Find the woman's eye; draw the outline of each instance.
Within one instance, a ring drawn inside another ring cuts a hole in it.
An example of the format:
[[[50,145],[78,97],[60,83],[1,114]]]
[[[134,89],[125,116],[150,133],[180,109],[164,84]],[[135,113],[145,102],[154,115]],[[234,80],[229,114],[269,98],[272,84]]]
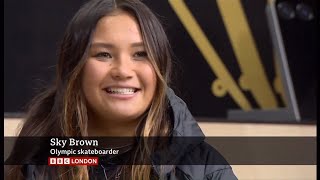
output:
[[[111,54],[106,52],[99,52],[101,53],[97,53],[94,57],[101,58],[112,58]]]
[[[135,53],[134,56],[136,58],[147,58],[147,56],[148,56],[146,51],[139,51]]]

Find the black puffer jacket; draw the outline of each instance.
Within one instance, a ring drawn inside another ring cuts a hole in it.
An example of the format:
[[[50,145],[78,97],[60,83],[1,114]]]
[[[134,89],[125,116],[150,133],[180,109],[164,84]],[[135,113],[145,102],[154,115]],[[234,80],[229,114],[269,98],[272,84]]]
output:
[[[168,179],[173,180],[173,179],[184,180],[235,180],[237,179],[232,170],[231,167],[216,150],[204,141],[204,135],[197,123],[188,109],[184,101],[174,94],[174,93],[170,88],[167,93],[167,96],[169,100],[172,112],[171,118],[173,121],[174,126],[173,129],[173,135],[177,140],[180,143],[184,142],[184,144],[180,144],[174,148],[174,152],[175,154],[170,157],[175,157],[176,161],[178,165],[172,166],[168,165],[166,171]],[[156,171],[159,172],[158,166],[155,166]],[[189,138],[194,137],[196,138]]]
[[[170,105],[169,111],[173,126],[172,138],[174,139],[171,144],[167,147],[166,151],[156,151],[152,158],[153,160],[153,171],[154,175],[159,177],[161,172],[167,180],[237,180],[230,166],[216,150],[204,141],[205,138],[203,133],[191,114],[183,100],[174,94],[173,90],[168,89],[167,95]],[[37,179],[39,172],[39,167],[32,165],[26,166],[26,174],[29,179]],[[90,179],[106,179],[105,175],[101,167],[99,167],[90,171]],[[116,166],[109,166],[107,172],[114,170]],[[160,165],[161,163],[161,171],[160,169]]]

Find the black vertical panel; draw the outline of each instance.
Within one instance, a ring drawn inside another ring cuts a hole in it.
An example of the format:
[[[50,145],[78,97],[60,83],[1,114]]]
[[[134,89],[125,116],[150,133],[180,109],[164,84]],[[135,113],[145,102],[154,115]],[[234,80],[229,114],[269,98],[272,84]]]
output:
[[[5,0],[4,3],[4,112],[22,112],[28,101],[43,87],[48,85],[54,79],[55,71],[55,66],[57,59],[57,50],[58,46],[68,22],[76,11],[84,1],[74,0],[70,0],[66,1],[62,0]]]
[[[319,52],[319,47],[320,43],[319,36],[320,31],[319,26],[319,15],[320,9],[318,0],[293,0],[289,1],[283,0],[277,0],[276,3],[278,17],[284,45],[287,57],[289,68],[291,75],[300,114],[303,120],[316,120],[317,102],[316,98],[317,94],[318,77],[317,72],[319,68],[318,63],[320,59]],[[289,9],[292,9],[294,14],[293,18],[285,18],[287,17],[282,15],[289,11]],[[311,19],[305,19],[309,14],[312,14]],[[299,10],[298,6],[304,7]],[[283,8],[279,8],[281,3]]]

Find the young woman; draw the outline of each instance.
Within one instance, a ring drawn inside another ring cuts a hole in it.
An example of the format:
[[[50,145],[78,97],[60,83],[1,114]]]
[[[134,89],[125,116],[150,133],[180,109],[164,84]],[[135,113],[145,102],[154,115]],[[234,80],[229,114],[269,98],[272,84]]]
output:
[[[9,170],[9,178],[14,179],[226,179],[230,180],[236,179],[229,165],[208,165],[207,159],[215,154],[215,150],[203,141],[204,135],[184,103],[168,86],[170,78],[171,58],[171,50],[165,33],[160,23],[152,12],[144,4],[137,0],[89,0],[75,15],[68,26],[63,39],[60,50],[56,81],[52,88],[35,98],[19,136],[57,136],[61,137],[80,136],[119,137],[123,136],[130,137],[202,137],[192,141],[186,141],[178,146],[171,143],[168,147],[169,152],[173,149],[169,158],[174,157],[175,161],[171,161],[168,165],[155,163],[147,164],[136,164],[135,159],[151,159],[158,149],[156,145],[143,148],[131,148],[135,157],[132,165],[115,165],[106,171],[106,165],[102,161],[98,167],[77,166],[51,167],[31,165],[15,166]],[[199,156],[203,156],[205,160],[202,165],[192,165]],[[161,154],[160,159],[169,159]]]

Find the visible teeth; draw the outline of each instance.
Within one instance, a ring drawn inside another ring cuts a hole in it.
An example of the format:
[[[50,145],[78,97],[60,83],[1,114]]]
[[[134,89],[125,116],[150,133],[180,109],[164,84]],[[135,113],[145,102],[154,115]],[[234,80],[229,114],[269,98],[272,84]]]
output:
[[[134,88],[108,88],[107,91],[108,93],[117,94],[132,94],[136,91],[135,90]]]

